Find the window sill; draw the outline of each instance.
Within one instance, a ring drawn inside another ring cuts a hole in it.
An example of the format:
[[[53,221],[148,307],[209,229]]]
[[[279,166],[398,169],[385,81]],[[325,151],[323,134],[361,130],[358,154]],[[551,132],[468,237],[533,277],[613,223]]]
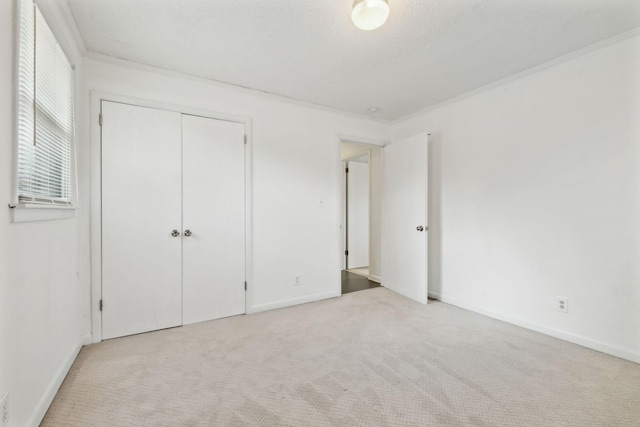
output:
[[[72,206],[54,206],[46,205],[22,204],[14,207],[10,207],[10,219],[12,223],[30,222],[56,220],[61,220],[74,218],[76,214],[76,208]]]

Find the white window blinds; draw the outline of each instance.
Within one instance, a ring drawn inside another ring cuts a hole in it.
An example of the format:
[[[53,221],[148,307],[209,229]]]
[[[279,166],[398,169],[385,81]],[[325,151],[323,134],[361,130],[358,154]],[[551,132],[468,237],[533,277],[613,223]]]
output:
[[[18,203],[54,204],[71,205],[71,150],[74,133],[74,75],[72,67],[45,20],[38,9],[31,0],[19,0],[18,95],[18,119],[17,126],[18,148]]]

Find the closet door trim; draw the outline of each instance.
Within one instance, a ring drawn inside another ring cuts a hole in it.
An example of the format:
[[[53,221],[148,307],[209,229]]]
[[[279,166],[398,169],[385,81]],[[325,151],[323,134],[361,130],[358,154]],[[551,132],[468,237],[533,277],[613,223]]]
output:
[[[251,118],[226,114],[218,112],[186,107],[178,104],[173,104],[99,91],[91,91],[90,118],[91,159],[90,166],[91,183],[90,188],[90,218],[80,216],[80,224],[86,221],[90,221],[90,271],[78,271],[78,278],[89,276],[91,285],[91,337],[84,339],[85,343],[96,343],[102,341],[102,318],[100,308],[100,302],[102,298],[102,194],[102,166],[101,151],[102,137],[100,119],[102,101],[106,101],[175,112],[195,116],[240,123],[244,124],[246,139],[245,152],[245,276],[248,284],[245,296],[245,307],[247,313],[252,305],[253,288],[252,227],[252,123]]]

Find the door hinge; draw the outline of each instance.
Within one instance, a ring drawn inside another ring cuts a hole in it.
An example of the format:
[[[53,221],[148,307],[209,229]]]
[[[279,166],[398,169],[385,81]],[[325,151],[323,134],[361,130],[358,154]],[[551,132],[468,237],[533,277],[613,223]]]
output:
[[[103,115],[101,112],[99,115],[99,125],[102,126],[103,124]]]
[[[247,144],[247,136],[245,133],[244,138],[244,144]]]
[[[347,168],[349,167],[345,168],[345,173],[349,173],[349,168]]]
[[[102,311],[103,311],[103,302],[102,298],[99,302],[99,310]]]
[[[244,285],[245,292],[247,289],[247,283],[245,280]]]
[[[348,254],[348,250],[345,250],[345,255],[348,256],[349,252]]]

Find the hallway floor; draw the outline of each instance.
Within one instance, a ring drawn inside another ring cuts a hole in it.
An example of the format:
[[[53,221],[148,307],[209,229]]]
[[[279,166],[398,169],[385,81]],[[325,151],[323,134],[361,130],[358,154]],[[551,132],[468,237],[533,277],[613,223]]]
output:
[[[380,287],[381,285],[368,279],[368,278],[362,276],[342,269],[342,294],[346,294],[349,293],[373,288]]]

